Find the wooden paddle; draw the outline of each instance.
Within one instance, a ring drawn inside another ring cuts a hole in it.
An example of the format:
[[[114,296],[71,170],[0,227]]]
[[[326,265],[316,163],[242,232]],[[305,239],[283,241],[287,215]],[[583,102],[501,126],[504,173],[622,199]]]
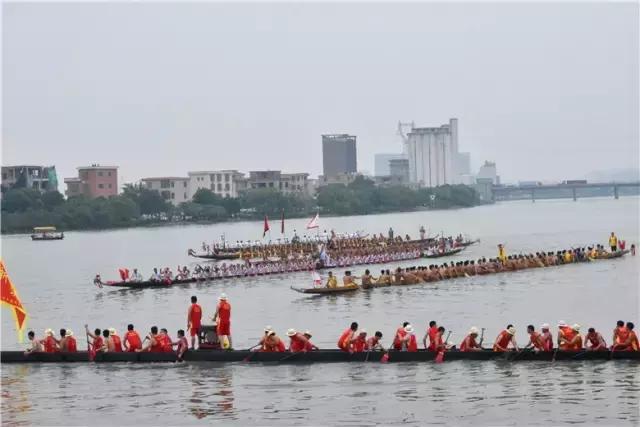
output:
[[[243,362],[248,362],[253,357],[256,352],[251,352],[248,356],[243,359]],[[247,351],[251,351],[262,344],[259,343],[255,345],[247,350]]]
[[[444,354],[446,349],[446,345],[451,334],[451,331],[449,331],[447,336],[443,343],[444,348],[440,350],[436,356],[435,361],[435,363],[442,363],[444,360]]]
[[[389,355],[389,353],[392,348],[393,348],[393,343],[385,352],[381,358],[380,361],[382,363],[387,363],[389,360],[390,353]]]
[[[478,347],[482,347],[484,336],[484,334],[485,328],[481,328],[481,335],[478,345]]]

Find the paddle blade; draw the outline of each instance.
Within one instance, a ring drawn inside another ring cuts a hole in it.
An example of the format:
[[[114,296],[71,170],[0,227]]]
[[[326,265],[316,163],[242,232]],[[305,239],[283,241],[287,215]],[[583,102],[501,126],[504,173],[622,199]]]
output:
[[[387,363],[389,359],[389,353],[387,353],[389,352],[385,353],[382,357],[380,361],[382,363]]]
[[[444,351],[439,351],[435,359],[435,363],[443,363],[444,361]]]

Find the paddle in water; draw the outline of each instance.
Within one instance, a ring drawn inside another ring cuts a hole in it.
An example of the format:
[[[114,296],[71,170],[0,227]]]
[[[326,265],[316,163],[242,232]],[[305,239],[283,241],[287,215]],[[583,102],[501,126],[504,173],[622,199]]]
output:
[[[436,354],[435,363],[442,363],[444,360],[444,355],[446,348],[447,343],[451,334],[451,331],[449,331],[447,336],[443,343],[443,348],[439,350],[437,356]]]
[[[251,360],[251,359],[257,351],[251,351],[253,350],[259,346],[263,344],[259,343],[255,345],[247,350],[251,352],[250,354],[246,356],[243,360],[243,362],[247,362]]]

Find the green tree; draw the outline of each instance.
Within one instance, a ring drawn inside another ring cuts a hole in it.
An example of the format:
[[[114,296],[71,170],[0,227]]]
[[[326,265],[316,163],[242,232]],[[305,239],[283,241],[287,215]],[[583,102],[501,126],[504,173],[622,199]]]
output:
[[[23,212],[32,209],[39,209],[42,205],[41,196],[39,191],[33,189],[21,188],[13,188],[4,193],[2,200],[2,210],[8,212]]]
[[[56,191],[45,192],[43,195],[42,193],[41,199],[43,206],[46,210],[51,211],[55,208],[61,205],[65,202],[64,198],[60,192]]]

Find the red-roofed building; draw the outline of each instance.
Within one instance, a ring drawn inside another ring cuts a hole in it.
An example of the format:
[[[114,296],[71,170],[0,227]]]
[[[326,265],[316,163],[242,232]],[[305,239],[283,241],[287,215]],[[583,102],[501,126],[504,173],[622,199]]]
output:
[[[64,181],[67,187],[65,194],[69,197],[82,195],[89,198],[106,197],[114,196],[118,194],[118,178],[117,180],[118,167],[114,166],[103,166],[95,164],[87,167],[78,167],[78,177],[69,178],[65,178]]]

